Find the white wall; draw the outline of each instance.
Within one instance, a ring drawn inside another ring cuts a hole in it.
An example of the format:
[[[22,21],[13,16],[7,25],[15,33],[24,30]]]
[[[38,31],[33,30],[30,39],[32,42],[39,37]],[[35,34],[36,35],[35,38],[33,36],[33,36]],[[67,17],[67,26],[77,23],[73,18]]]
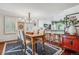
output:
[[[3,34],[4,29],[3,31],[4,25],[4,21],[3,23],[4,19],[4,16],[2,15],[0,15],[0,34]]]
[[[74,7],[73,7],[63,11],[64,12],[62,12],[58,14],[54,15],[54,20],[58,20],[57,21],[61,19],[63,20],[63,19],[66,15],[74,13],[79,12],[79,5],[78,5]]]
[[[53,17],[48,17],[44,18],[40,18],[39,21],[39,27],[43,27],[43,24],[51,24],[51,21],[53,21]]]

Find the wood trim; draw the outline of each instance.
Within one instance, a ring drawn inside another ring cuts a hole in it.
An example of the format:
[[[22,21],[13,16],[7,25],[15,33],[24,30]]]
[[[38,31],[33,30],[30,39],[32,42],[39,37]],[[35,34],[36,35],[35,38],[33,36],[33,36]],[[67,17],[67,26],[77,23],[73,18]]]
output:
[[[4,48],[5,42],[0,42],[0,55],[2,55]]]
[[[8,42],[19,41],[17,40],[18,39],[14,40],[2,41],[0,43]]]
[[[1,55],[4,55],[6,46],[6,43],[4,43],[3,51],[2,51]]]

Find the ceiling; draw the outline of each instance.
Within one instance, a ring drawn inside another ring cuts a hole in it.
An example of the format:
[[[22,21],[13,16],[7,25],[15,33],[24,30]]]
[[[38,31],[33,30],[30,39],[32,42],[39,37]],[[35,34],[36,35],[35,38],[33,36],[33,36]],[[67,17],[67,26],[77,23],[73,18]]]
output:
[[[0,13],[8,15],[7,14],[9,15],[18,16],[24,17],[27,16],[28,12],[30,12],[32,17],[49,17],[53,16],[53,15],[61,12],[69,8],[73,7],[77,5],[79,5],[78,3],[0,3]]]

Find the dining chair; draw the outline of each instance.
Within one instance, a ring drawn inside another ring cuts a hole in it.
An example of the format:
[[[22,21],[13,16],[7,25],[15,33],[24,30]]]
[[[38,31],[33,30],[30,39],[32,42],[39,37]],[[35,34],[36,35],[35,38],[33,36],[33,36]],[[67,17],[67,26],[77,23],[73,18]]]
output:
[[[21,50],[23,54],[26,54],[26,47],[27,49],[26,44],[26,38],[24,32],[25,31],[19,30],[18,35],[18,42],[21,47]]]

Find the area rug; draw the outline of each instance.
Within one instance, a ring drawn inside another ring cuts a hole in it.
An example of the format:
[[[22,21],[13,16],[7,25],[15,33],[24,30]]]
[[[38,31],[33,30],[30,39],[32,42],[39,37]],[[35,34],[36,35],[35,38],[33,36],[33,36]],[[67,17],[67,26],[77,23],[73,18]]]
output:
[[[37,49],[35,54],[38,55],[57,55],[61,53],[62,51],[62,49],[58,47],[52,45],[46,44],[45,43],[44,48],[43,50],[43,45],[41,43],[37,43]],[[6,47],[5,50],[4,55],[24,55],[22,51],[21,50],[21,46],[19,44],[15,43],[8,43],[7,45],[6,43]],[[27,48],[26,55],[32,55],[32,47],[31,43],[27,45]]]

